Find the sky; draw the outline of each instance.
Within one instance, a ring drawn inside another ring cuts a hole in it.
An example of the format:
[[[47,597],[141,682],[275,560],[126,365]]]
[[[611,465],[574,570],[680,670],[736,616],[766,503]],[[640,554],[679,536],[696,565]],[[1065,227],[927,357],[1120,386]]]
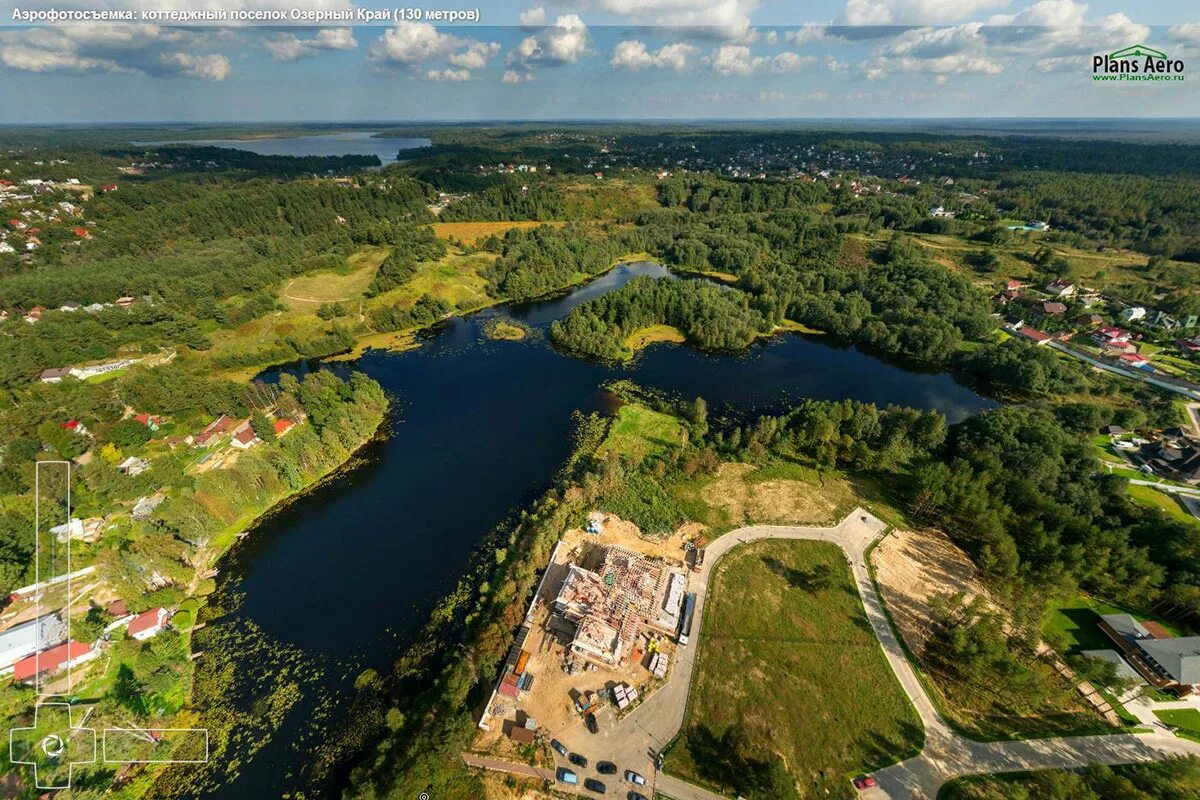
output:
[[[538,0],[441,0],[420,7],[423,19],[361,24],[193,24],[24,23],[24,13],[57,9],[149,11],[239,10],[347,12],[395,10],[382,0],[0,0],[0,71],[0,123],[428,120],[897,118],[996,117],[1200,117],[1200,5],[1182,0],[1143,2],[1044,0]],[[1184,81],[1098,82],[1092,78],[1092,57],[1142,43],[1184,62]],[[479,21],[430,24],[428,11],[478,9]]]

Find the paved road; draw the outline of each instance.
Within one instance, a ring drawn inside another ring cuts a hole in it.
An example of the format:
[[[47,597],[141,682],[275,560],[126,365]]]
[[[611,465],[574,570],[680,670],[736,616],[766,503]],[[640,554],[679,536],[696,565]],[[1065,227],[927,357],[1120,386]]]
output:
[[[700,632],[711,573],[724,554],[742,543],[766,539],[814,540],[835,543],[845,552],[860,593],[869,622],[896,677],[915,708],[926,730],[925,747],[920,755],[874,773],[879,786],[863,794],[864,798],[890,798],[894,800],[934,800],[941,785],[952,778],[972,774],[1083,766],[1090,763],[1121,764],[1157,760],[1169,755],[1200,754],[1200,744],[1176,738],[1160,730],[1148,734],[1074,737],[1013,742],[980,743],[956,734],[939,714],[909,662],[885,614],[883,604],[866,567],[865,550],[887,529],[884,523],[862,509],[856,509],[834,527],[753,526],[730,532],[707,547],[704,567],[690,581],[689,588],[697,593],[693,632]],[[655,756],[682,728],[699,636],[695,634],[687,646],[679,647],[666,684],[618,723],[602,716],[600,734],[589,734],[581,721],[557,736],[570,749],[588,756],[592,763],[580,775],[598,777],[621,797],[629,789],[613,776],[593,774],[596,760],[614,761],[622,772],[630,768],[651,779],[654,789],[676,800],[721,800],[720,796],[679,779],[653,770]],[[559,766],[569,766],[565,759],[556,757]]]

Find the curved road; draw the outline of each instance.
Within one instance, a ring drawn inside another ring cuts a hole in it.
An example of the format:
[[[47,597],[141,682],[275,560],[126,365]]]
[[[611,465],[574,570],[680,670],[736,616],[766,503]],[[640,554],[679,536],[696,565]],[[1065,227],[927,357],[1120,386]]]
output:
[[[859,507],[834,527],[755,526],[739,529],[722,536],[706,548],[706,562],[691,583],[696,595],[694,629],[700,632],[711,572],[726,552],[742,543],[764,539],[793,539],[827,541],[840,546],[847,555],[870,624],[895,675],[924,723],[926,739],[922,754],[874,773],[879,785],[862,796],[898,800],[932,800],[943,783],[961,775],[1082,766],[1091,763],[1121,764],[1157,760],[1169,755],[1200,754],[1200,744],[1160,733],[1075,737],[987,743],[971,741],[954,732],[938,712],[911,666],[884,612],[883,605],[865,564],[865,553],[870,544],[885,532],[887,525]],[[632,769],[650,778],[656,791],[676,800],[719,800],[720,796],[667,774],[654,772],[654,760],[660,749],[673,739],[683,725],[699,634],[678,650],[667,682],[635,710],[615,724],[604,725],[599,735],[588,734],[580,721],[557,737],[570,749],[615,762],[623,770]]]

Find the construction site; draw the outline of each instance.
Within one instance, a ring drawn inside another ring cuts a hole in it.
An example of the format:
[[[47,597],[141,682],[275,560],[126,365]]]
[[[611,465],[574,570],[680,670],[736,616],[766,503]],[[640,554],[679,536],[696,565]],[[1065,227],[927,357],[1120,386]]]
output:
[[[543,741],[573,725],[607,726],[651,695],[669,674],[684,607],[690,571],[687,555],[694,550],[699,530],[691,525],[666,538],[643,538],[635,526],[613,515],[594,512],[585,530],[569,530],[556,548],[504,666],[492,698],[480,719],[482,734],[476,747],[493,752],[505,751],[539,733]]]

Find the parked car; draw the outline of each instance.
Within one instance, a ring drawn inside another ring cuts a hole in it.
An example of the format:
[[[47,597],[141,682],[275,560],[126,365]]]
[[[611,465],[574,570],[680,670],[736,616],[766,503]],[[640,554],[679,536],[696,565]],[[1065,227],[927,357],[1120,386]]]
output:
[[[601,782],[593,778],[587,778],[584,782],[585,788],[593,792],[600,794],[606,793],[606,786]]]
[[[625,780],[636,785],[646,785],[646,779],[638,773],[628,769],[625,773]]]
[[[552,749],[564,757],[568,757],[568,750],[563,744],[556,739],[551,739],[550,744]]]
[[[575,772],[565,768],[559,768],[556,773],[556,777],[559,782],[570,784],[578,784],[578,777]]]
[[[877,781],[872,776],[866,775],[860,775],[853,780],[853,784],[858,790],[863,790],[875,787],[877,785]]]
[[[588,764],[587,758],[578,753],[570,753],[568,757],[569,762],[581,768],[586,768]]]
[[[585,723],[587,728],[590,733],[594,734],[598,733],[599,729],[598,723],[593,712],[585,715]]]
[[[648,800],[645,796],[636,791],[629,791],[627,795],[627,800]]]
[[[597,762],[597,771],[602,774],[616,774],[617,770],[617,766],[611,762],[605,761]]]

